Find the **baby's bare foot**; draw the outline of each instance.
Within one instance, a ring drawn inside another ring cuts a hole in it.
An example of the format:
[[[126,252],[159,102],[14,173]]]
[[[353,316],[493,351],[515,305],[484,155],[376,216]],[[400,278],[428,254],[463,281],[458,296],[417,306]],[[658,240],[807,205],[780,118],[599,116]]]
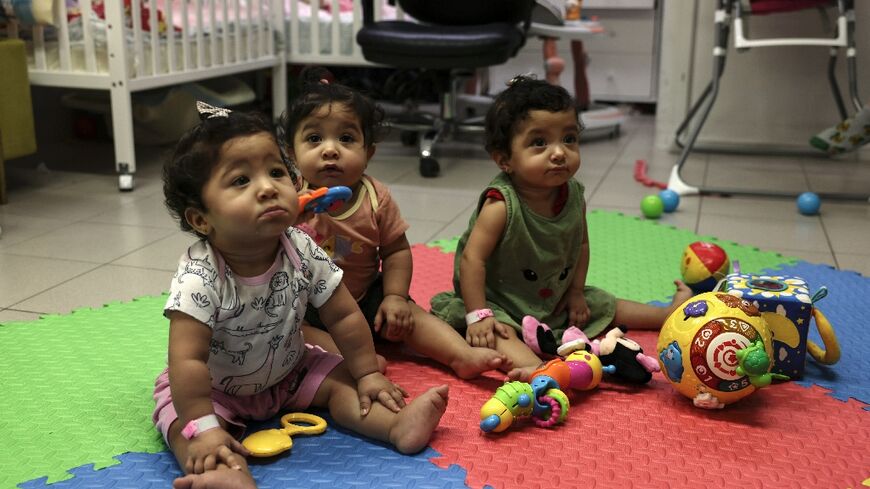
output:
[[[376,353],[376,357],[378,365],[378,369],[381,374],[385,374],[387,369],[387,360],[381,355]]]
[[[538,369],[544,366],[544,363],[534,366],[518,367],[513,369],[507,372],[507,376],[508,380],[512,381],[516,381],[527,382],[533,372]]]
[[[495,350],[479,347],[470,347],[468,350],[464,351],[460,357],[451,362],[449,366],[453,369],[457,376],[463,379],[475,378],[485,371],[500,369],[506,370],[511,368],[512,362],[502,354]]]
[[[670,311],[674,310],[674,309],[693,296],[693,292],[683,281],[679,280],[673,280],[676,287],[676,291],[672,300]]]
[[[426,447],[432,435],[447,407],[449,389],[447,385],[442,385],[430,389],[413,400],[398,413],[389,434],[389,439],[399,452],[406,454],[414,454]]]
[[[189,474],[183,477],[178,478],[173,481],[173,489],[237,489],[252,488],[256,489],[257,485],[248,471],[232,469],[225,466],[220,466],[214,470],[210,470],[200,474]]]

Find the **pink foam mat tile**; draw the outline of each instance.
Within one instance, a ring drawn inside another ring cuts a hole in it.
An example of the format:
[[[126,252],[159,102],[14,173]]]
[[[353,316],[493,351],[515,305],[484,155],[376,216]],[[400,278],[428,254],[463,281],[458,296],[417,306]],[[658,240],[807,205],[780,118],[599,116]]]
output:
[[[396,353],[390,355],[389,377],[416,394],[433,385],[450,384],[450,403],[431,445],[441,455],[430,460],[443,469],[455,464],[466,470],[469,487],[576,487],[580,480],[584,487],[860,487],[870,474],[870,419],[863,403],[853,400],[842,402],[830,397],[825,389],[788,383],[774,385],[720,411],[708,411],[695,408],[688,399],[677,393],[659,373],[649,385],[638,387],[605,382],[596,391],[572,394],[572,404],[567,423],[552,429],[537,428],[526,418],[502,434],[483,434],[479,428],[479,409],[501,383],[504,376],[495,372],[470,382],[457,379],[443,367]]]

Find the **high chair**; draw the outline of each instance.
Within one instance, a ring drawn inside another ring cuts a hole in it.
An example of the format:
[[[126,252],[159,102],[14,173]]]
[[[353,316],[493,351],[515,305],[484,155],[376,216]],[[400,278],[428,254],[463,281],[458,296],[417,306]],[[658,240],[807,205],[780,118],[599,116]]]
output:
[[[714,18],[715,25],[713,54],[714,58],[712,79],[676,131],[675,144],[682,150],[678,160],[672,169],[667,187],[681,195],[700,194],[726,194],[795,197],[802,191],[752,190],[736,188],[696,187],[688,184],[682,179],[681,171],[691,152],[695,149],[695,143],[716,100],[725,65],[730,30],[734,29],[734,47],[740,52],[753,48],[788,46],[816,46],[829,48],[828,78],[836,105],[842,120],[850,117],[838,86],[835,70],[839,50],[845,47],[847,60],[848,84],[851,105],[858,111],[864,106],[858,96],[856,60],[854,0],[718,0]],[[836,34],[833,38],[784,38],[750,39],[746,34],[750,15],[772,14],[811,8],[825,9],[834,6],[838,9],[835,22]],[[834,193],[819,192],[820,197],[848,200],[870,200],[870,194]],[[738,153],[749,153],[745,150],[729,150]]]

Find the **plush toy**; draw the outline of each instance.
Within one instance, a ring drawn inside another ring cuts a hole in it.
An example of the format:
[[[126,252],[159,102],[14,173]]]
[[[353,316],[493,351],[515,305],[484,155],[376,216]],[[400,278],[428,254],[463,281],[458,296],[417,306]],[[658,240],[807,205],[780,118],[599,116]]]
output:
[[[562,337],[563,345],[557,350],[561,354],[565,354],[578,345],[589,344],[592,352],[599,358],[602,364],[611,366],[615,369],[611,373],[618,379],[633,383],[648,383],[652,377],[652,373],[660,370],[658,362],[655,358],[645,355],[640,345],[624,335],[628,329],[624,326],[619,326],[608,331],[602,340],[597,339],[590,342],[583,332],[577,328],[569,328]]]

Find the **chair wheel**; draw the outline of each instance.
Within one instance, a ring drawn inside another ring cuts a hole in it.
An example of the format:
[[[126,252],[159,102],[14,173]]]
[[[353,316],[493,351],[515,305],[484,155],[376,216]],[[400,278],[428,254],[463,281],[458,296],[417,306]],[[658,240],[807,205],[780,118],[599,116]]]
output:
[[[420,157],[420,172],[421,176],[429,178],[438,176],[440,172],[440,167],[438,162],[435,158],[431,157]]]
[[[418,133],[414,131],[401,131],[400,135],[400,139],[403,146],[408,146],[408,147],[416,145],[418,141]]]

